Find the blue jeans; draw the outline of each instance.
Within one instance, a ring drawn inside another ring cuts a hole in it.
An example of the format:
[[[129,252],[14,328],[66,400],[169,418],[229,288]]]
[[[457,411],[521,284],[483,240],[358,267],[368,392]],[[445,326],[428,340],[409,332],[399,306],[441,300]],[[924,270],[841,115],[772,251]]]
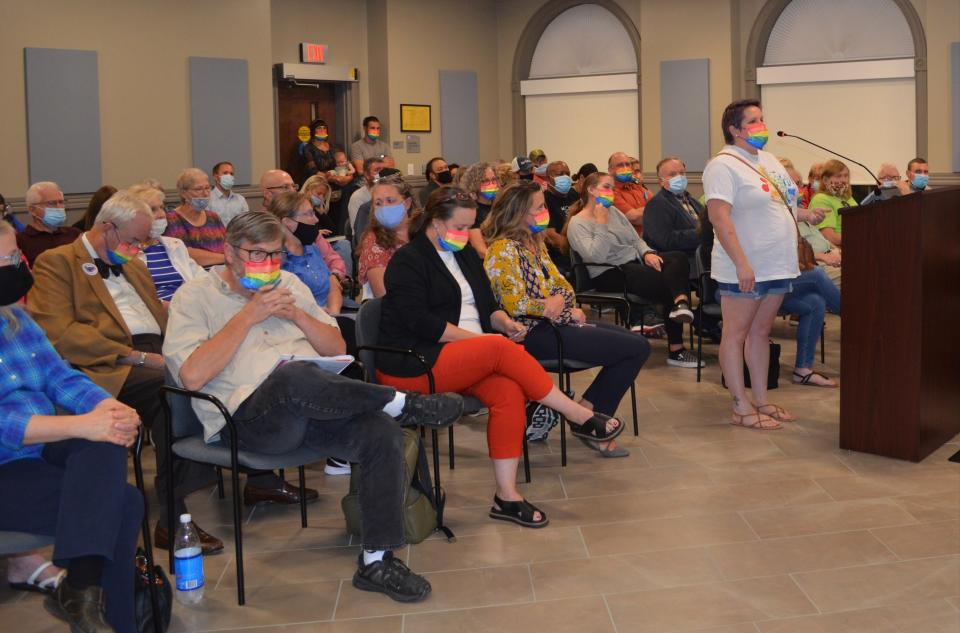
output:
[[[331,243],[332,249],[343,259],[346,269],[347,276],[352,276],[353,272],[353,265],[352,248],[349,240],[345,239],[341,239]]]
[[[394,389],[347,378],[327,372],[308,362],[297,361],[285,364],[273,371],[249,397],[243,401],[234,414],[238,444],[242,449],[271,454],[281,454],[305,445],[362,466],[359,493],[363,548],[370,550],[395,549],[404,544],[402,516],[403,499],[412,474],[407,473],[403,449],[403,435],[397,422],[381,409],[397,395]]]
[[[840,292],[822,269],[818,267],[811,270],[802,272],[800,277],[794,280],[792,291],[785,295],[781,310],[789,313],[796,314],[800,317],[796,335],[797,345],[795,368],[812,368],[814,360],[817,342],[820,336],[827,308],[839,315],[841,306]]]

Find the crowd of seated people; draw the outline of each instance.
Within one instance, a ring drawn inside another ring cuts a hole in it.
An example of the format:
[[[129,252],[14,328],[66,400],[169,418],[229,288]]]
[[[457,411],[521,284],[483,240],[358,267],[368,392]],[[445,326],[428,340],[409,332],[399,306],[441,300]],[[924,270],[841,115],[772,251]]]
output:
[[[165,443],[158,389],[168,381],[220,397],[235,418],[241,447],[280,452],[305,444],[329,449],[328,474],[349,473],[351,463],[362,464],[363,543],[353,584],[404,601],[423,600],[431,585],[390,553],[403,543],[402,425],[451,425],[463,409],[459,394],[474,396],[488,406],[487,441],[495,479],[489,517],[536,529],[548,525],[548,515],[517,489],[516,474],[531,401],[556,410],[582,442],[603,458],[630,456],[616,440],[624,428],[616,410],[652,352],[637,321],[624,327],[586,317],[571,284],[571,251],[587,262],[594,290],[624,291],[658,307],[666,331],[668,365],[695,368],[698,360],[684,348],[682,325],[692,321],[690,266],[698,246],[709,252],[714,232],[704,205],[690,194],[684,159],[668,155],[656,165],[658,193],[645,188],[639,161],[619,151],[608,158],[606,173],[587,162],[573,176],[567,163],[535,150],[510,160],[455,166],[436,156],[425,165],[426,186],[417,193],[395,168],[375,117],[367,117],[363,136],[346,152],[329,141],[324,121],[314,121],[303,158],[314,167],[300,188],[284,170],[268,170],[259,179],[262,207],[252,211],[236,189],[234,164],[219,161],[210,174],[187,167],[176,180],[177,206],[164,209],[165,192],[155,180],[96,191],[77,227],[66,226],[66,200],[56,182],[35,182],[24,195],[28,221],[20,223],[0,197],[0,242],[0,356],[35,351],[24,363],[24,390],[3,394],[4,420],[0,425],[0,504],[24,504],[46,482],[71,479],[75,484],[57,489],[85,512],[99,512],[114,535],[93,552],[77,552],[77,538],[93,538],[77,516],[60,516],[38,503],[29,523],[5,526],[57,536],[53,567],[32,553],[11,559],[7,578],[15,586],[47,592],[61,616],[72,622],[102,621],[117,631],[133,630],[129,586],[116,580],[115,557],[130,559],[143,502],[126,484],[125,453],[142,422],[158,447]],[[797,225],[819,264],[794,279],[781,308],[799,316],[794,384],[835,388],[837,381],[813,369],[814,351],[826,311],[839,314],[843,207],[854,205],[848,167],[836,159],[812,166],[806,184],[789,160],[782,161],[800,208],[812,211]],[[429,396],[424,368],[400,356],[378,356],[378,386],[324,372],[308,362],[277,364],[282,354],[333,355],[354,349],[353,324],[343,313],[346,288],[362,289],[358,300],[383,297],[380,341],[419,352],[435,373],[439,395]],[[178,515],[186,510],[185,496],[215,483],[212,467],[177,458],[169,465],[158,450],[155,492],[162,501],[172,486]],[[928,164],[919,157],[906,165],[905,180],[891,163],[878,169],[881,185],[861,202],[867,204],[928,189]],[[579,398],[559,391],[539,362],[554,359],[559,334],[567,357],[599,369]],[[300,491],[272,472],[247,470],[244,503],[300,503]],[[350,284],[353,261],[349,240],[331,241],[343,228],[333,215],[335,191],[351,195],[340,201],[355,241],[358,284]],[[194,405],[208,442],[227,441],[222,420],[205,403]],[[163,502],[153,538],[159,548],[171,547]],[[198,527],[205,555],[224,549],[220,539]],[[85,425],[80,440],[58,430],[75,418]],[[75,462],[102,465],[78,476]],[[89,489],[114,491],[93,502]],[[34,469],[48,472],[24,488]],[[318,499],[317,490],[305,489],[306,500]]]

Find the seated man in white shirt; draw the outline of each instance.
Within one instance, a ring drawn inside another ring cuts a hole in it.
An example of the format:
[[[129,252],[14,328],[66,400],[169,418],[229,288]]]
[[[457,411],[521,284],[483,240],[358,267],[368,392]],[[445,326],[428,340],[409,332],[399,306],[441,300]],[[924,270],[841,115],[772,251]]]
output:
[[[235,170],[233,164],[227,161],[221,161],[214,166],[212,172],[213,181],[215,185],[210,195],[209,202],[209,209],[217,213],[225,228],[233,218],[249,210],[248,203],[242,195],[233,191],[235,183]]]
[[[348,220],[346,232],[352,235],[358,212],[362,205],[371,201],[371,190],[377,179],[381,170],[385,165],[382,160],[375,158],[370,158],[363,161],[362,172],[364,180],[363,185],[356,190],[352,195],[348,204]],[[356,245],[361,236],[352,236],[353,241]]]
[[[307,444],[361,465],[360,499],[363,550],[352,584],[362,590],[382,592],[399,601],[419,601],[430,595],[430,584],[393,557],[391,550],[403,545],[402,509],[406,480],[401,425],[449,426],[462,414],[462,399],[455,394],[415,395],[329,373],[306,359],[278,364],[285,355],[308,357],[340,355],[346,348],[335,321],[317,305],[309,289],[294,275],[280,270],[284,244],[282,223],[271,214],[252,212],[236,217],[227,229],[224,266],[215,267],[180,288],[170,306],[170,325],[163,349],[170,371],[187,389],[203,391],[219,398],[232,414],[240,447],[266,453],[283,453]],[[208,442],[222,442],[229,431],[222,417],[208,402],[193,402]]]

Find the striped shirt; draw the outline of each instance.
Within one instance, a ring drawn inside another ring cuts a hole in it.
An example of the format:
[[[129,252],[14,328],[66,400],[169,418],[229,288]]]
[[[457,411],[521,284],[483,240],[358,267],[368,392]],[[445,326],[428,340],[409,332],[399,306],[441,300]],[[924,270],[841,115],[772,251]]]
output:
[[[169,210],[167,214],[168,226],[164,235],[182,240],[187,247],[201,249],[217,253],[224,253],[225,228],[219,217],[215,212],[205,211],[205,223],[201,226],[195,226],[182,217],[174,210]]]
[[[144,249],[147,266],[156,287],[158,298],[162,301],[169,301],[177,289],[184,283],[184,279],[171,263],[163,242],[159,242]]]

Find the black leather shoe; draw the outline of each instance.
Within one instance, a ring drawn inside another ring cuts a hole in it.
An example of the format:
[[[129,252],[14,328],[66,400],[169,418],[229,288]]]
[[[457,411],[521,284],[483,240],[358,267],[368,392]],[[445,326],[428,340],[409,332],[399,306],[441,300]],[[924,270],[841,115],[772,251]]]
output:
[[[70,588],[68,581],[63,581],[52,594],[46,597],[44,604],[45,609],[54,616],[68,623],[72,633],[88,633],[111,632],[115,630],[106,622],[104,607],[104,598],[102,588],[98,586],[92,586],[82,590]]]
[[[219,553],[224,549],[224,545],[222,541],[216,537],[206,532],[194,523],[194,527],[197,532],[201,542],[202,555],[209,555]],[[154,531],[154,536],[153,545],[159,549],[169,550],[169,544],[170,540],[167,527],[162,525],[158,522]]]
[[[363,552],[359,556],[359,567],[353,576],[352,583],[356,588],[366,591],[384,593],[397,602],[419,602],[428,597],[432,590],[430,583],[423,577],[413,572],[401,561],[393,556],[393,552],[387,551],[381,561],[377,561],[367,565],[363,565]]]
[[[396,420],[402,426],[415,426],[448,427],[458,420],[462,416],[464,407],[463,398],[457,393],[445,393],[425,395],[407,392],[405,404],[400,416]]]
[[[300,504],[299,487],[283,481],[277,487],[267,488],[256,487],[252,486],[248,483],[244,488],[243,499],[245,505],[253,505],[264,502],[269,502],[290,505]],[[306,487],[305,491],[306,501],[309,502],[316,500],[319,496],[318,491]]]

